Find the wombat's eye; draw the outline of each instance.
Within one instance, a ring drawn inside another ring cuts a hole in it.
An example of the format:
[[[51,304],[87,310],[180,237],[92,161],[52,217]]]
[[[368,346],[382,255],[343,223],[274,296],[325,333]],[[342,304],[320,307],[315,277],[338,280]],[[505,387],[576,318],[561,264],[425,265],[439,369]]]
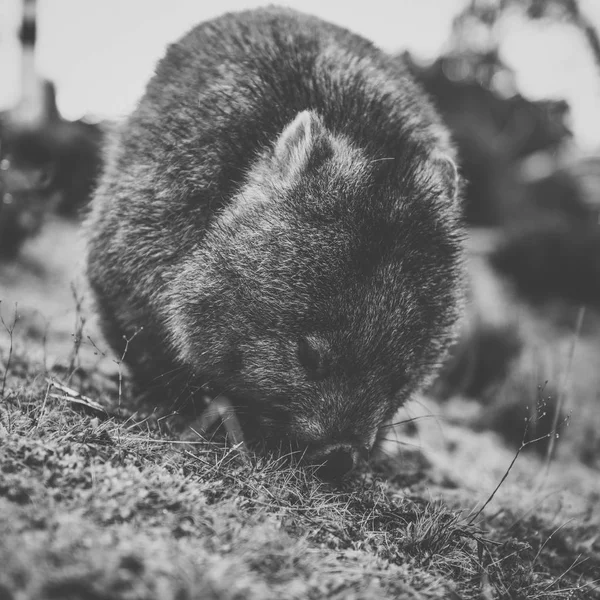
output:
[[[310,380],[319,380],[325,378],[329,373],[329,361],[319,349],[306,338],[300,338],[298,341],[297,355],[300,363],[306,371]]]

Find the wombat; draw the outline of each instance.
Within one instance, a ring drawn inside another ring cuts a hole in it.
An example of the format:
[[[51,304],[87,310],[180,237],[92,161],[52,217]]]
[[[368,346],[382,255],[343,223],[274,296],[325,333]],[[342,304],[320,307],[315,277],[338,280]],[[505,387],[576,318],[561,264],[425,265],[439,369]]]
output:
[[[117,353],[123,353],[137,387],[157,405],[189,404],[206,388],[233,401],[247,439],[260,441],[263,448],[294,447],[333,478],[350,470],[371,450],[381,427],[436,370],[453,336],[462,298],[462,236],[457,172],[451,142],[434,109],[399,61],[387,56],[363,38],[336,26],[291,10],[272,7],[226,15],[197,26],[167,50],[135,111],[124,124],[107,153],[107,161],[87,223],[88,248],[87,269],[105,333]]]

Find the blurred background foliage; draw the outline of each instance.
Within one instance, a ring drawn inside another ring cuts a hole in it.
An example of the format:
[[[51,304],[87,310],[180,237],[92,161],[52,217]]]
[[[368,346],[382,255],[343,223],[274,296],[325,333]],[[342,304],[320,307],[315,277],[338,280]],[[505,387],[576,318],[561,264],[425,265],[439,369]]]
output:
[[[522,228],[543,225],[554,230],[554,236],[567,235],[567,229],[592,223],[599,201],[600,157],[575,151],[569,126],[569,104],[563,99],[530,100],[520,93],[513,70],[502,61],[500,49],[506,30],[506,22],[518,15],[522,19],[559,23],[576,27],[586,41],[600,73],[600,45],[597,32],[581,11],[576,0],[471,0],[455,16],[445,52],[425,65],[405,51],[402,56],[437,105],[451,130],[459,150],[465,184],[465,218],[469,226]],[[14,256],[27,236],[39,231],[44,213],[50,211],[72,216],[86,203],[101,165],[101,143],[107,123],[91,123],[81,119],[72,121],[62,117],[56,104],[56,89],[51,81],[38,82],[28,51],[33,54],[36,33],[26,14],[35,14],[36,0],[24,0],[25,16],[20,33],[23,44],[22,91],[20,104],[0,114],[0,182],[3,192],[0,217],[0,255]],[[507,254],[496,263],[501,268],[506,267],[511,257]]]

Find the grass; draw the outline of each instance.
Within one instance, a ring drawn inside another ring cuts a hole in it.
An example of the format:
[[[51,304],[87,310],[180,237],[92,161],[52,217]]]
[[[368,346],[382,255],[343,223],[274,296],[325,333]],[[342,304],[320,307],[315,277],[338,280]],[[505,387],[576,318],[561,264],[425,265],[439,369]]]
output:
[[[534,455],[521,454],[490,503],[478,514],[515,456],[493,433],[473,431],[445,417],[445,408],[423,398],[409,406],[399,421],[409,418],[417,433],[406,433],[401,425],[390,432],[381,458],[340,486],[321,483],[311,472],[274,458],[242,454],[236,448],[200,441],[183,443],[161,433],[160,424],[136,420],[118,405],[127,398],[118,357],[102,356],[103,346],[84,314],[85,304],[74,299],[65,281],[46,292],[46,309],[53,319],[49,326],[24,304],[43,295],[29,279],[25,285],[14,283],[1,308],[6,327],[0,329],[0,379],[5,382],[0,403],[0,599],[255,599],[284,598],[384,599],[600,598],[600,486],[596,473],[568,456],[558,457],[541,485],[533,486],[544,460]],[[103,412],[74,401],[67,391],[73,389],[106,408]],[[15,294],[24,293],[13,332]],[[59,225],[46,235],[65,236]]]

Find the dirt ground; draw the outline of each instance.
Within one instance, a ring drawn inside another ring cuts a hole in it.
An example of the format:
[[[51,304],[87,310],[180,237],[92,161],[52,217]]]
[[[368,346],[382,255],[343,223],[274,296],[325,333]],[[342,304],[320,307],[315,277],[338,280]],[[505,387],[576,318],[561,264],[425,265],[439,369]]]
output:
[[[499,428],[481,426],[492,405],[455,395],[443,403],[426,396],[413,399],[402,411],[377,460],[340,486],[324,485],[310,471],[215,444],[175,441],[149,420],[140,422],[127,409],[127,385],[119,393],[119,378],[127,375],[107,349],[94,323],[80,269],[84,249],[75,222],[51,221],[41,236],[26,245],[17,262],[0,264],[0,458],[0,600],[87,599],[398,598],[489,599],[496,598],[600,598],[600,478],[597,466],[600,409],[597,336],[583,333],[573,346],[572,323],[550,332],[525,310],[502,309],[497,301],[499,293],[475,259],[473,293],[489,321],[515,321],[528,338],[525,351],[495,406],[518,396],[516,384],[525,381],[535,405],[537,385],[548,383],[561,390],[570,423],[561,425],[555,456],[547,467],[545,454],[509,444]],[[594,331],[594,318],[587,314],[586,331]]]

